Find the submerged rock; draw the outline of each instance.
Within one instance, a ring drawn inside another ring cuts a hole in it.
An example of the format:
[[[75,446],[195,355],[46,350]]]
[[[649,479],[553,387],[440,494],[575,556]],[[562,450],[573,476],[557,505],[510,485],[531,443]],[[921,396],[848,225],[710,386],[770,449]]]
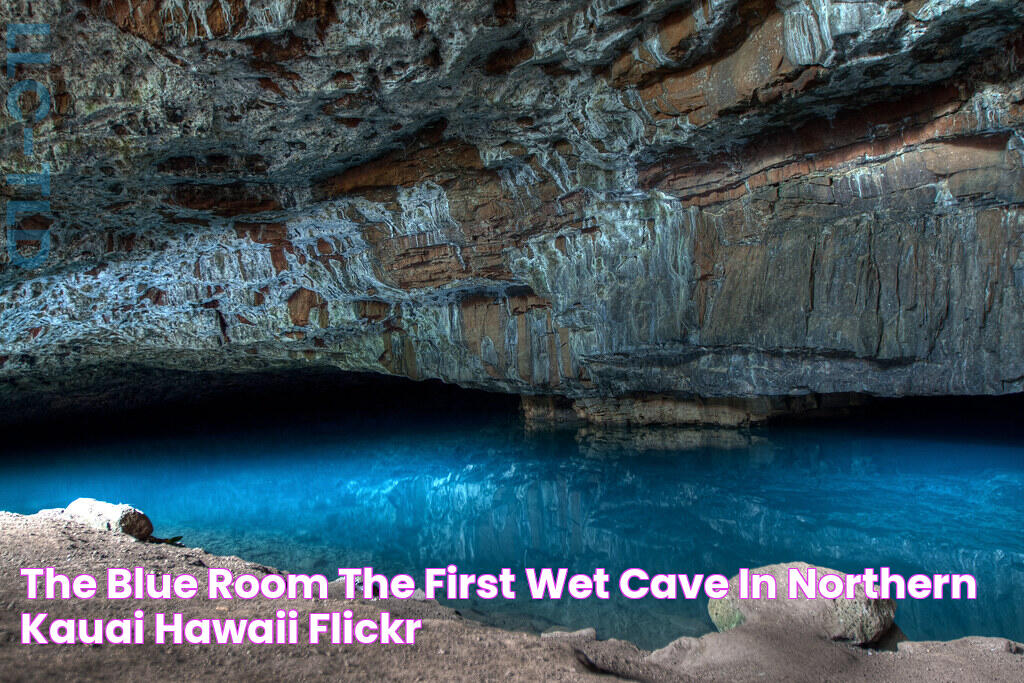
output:
[[[145,540],[151,536],[154,527],[149,518],[141,511],[127,504],[113,504],[89,498],[78,498],[66,507],[61,514],[65,518],[84,524],[97,529],[121,532],[141,540]]]
[[[875,643],[894,627],[895,602],[891,600],[869,599],[865,594],[863,584],[857,585],[855,599],[830,599],[819,597],[812,599],[804,597],[788,598],[789,571],[794,568],[806,577],[809,568],[816,569],[818,577],[829,574],[845,577],[843,572],[798,562],[751,568],[751,573],[771,575],[775,578],[777,589],[776,599],[739,599],[739,576],[731,578],[727,598],[709,600],[708,612],[718,631],[727,631],[745,624],[757,625],[782,631],[797,631],[814,634],[859,645]]]

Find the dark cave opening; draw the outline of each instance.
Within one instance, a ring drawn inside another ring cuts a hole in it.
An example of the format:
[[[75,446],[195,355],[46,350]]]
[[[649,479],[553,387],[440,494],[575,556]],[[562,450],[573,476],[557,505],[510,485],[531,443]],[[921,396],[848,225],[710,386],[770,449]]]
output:
[[[951,444],[966,441],[982,441],[1018,445],[1024,437],[1024,394],[1009,394],[998,396],[936,396],[870,397],[861,405],[847,409],[844,414],[820,418],[783,418],[773,421],[772,426],[811,426],[825,429],[850,427],[874,435],[901,435],[911,438],[926,438]]]
[[[396,376],[345,372],[329,367],[233,373],[169,371],[127,366],[111,381],[112,374],[72,395],[56,396],[40,392],[7,405],[0,402],[0,428],[4,435],[0,451],[17,448],[39,448],[104,442],[112,438],[167,437],[268,430],[273,431],[299,430],[344,419],[378,424],[382,429],[399,421],[422,423],[463,415],[469,421],[483,416],[519,418],[518,396],[464,388],[437,380],[415,381]]]
[[[520,396],[466,388],[436,380],[414,380],[390,375],[345,372],[329,366],[239,373],[193,372],[125,366],[115,374],[105,367],[92,378],[83,377],[73,393],[60,394],[37,387],[6,403],[0,392],[0,452],[103,443],[112,439],[178,437],[265,431],[279,433],[354,420],[386,431],[400,425],[463,422],[468,426],[484,420],[521,423]],[[1024,436],[1024,393],[1000,396],[872,397],[828,416],[778,416],[765,425],[741,429],[768,430],[787,427],[825,429],[861,428],[876,435],[897,433],[955,441],[977,437],[1016,444]],[[707,426],[589,426],[591,430],[625,431],[692,430],[714,428]],[[586,423],[540,425],[542,429],[578,428]]]

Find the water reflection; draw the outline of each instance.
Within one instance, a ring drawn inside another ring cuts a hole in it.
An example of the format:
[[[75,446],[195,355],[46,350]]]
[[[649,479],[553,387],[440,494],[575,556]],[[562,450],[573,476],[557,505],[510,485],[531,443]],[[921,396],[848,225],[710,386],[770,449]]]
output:
[[[940,440],[918,434],[874,433],[862,426],[826,429],[593,431],[527,434],[515,423],[471,424],[454,420],[448,425],[327,424],[305,434],[239,434],[148,442],[134,441],[41,454],[13,454],[3,466],[0,507],[22,512],[61,505],[80,495],[133,503],[149,512],[162,536],[185,534],[185,542],[296,571],[333,573],[337,567],[371,565],[384,572],[413,572],[454,562],[464,571],[491,572],[510,566],[520,577],[521,601],[459,604],[461,610],[507,626],[541,630],[552,625],[597,627],[600,636],[628,638],[650,649],[681,635],[699,635],[712,629],[703,602],[614,599],[533,603],[526,594],[523,567],[565,567],[585,573],[602,566],[613,575],[632,565],[654,572],[735,574],[738,568],[798,559],[847,571],[888,565],[900,573],[973,573],[979,580],[977,603],[903,601],[896,620],[912,638],[952,638],[974,633],[1024,639],[1024,448],[983,439]]]

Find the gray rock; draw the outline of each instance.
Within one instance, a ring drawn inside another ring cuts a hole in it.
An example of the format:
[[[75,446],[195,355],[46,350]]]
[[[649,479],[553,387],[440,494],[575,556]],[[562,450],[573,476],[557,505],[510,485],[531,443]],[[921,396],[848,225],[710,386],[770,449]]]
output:
[[[113,504],[100,501],[90,498],[78,498],[65,508],[62,517],[102,530],[118,531],[142,540],[149,538],[153,530],[153,525],[149,518],[141,511],[127,504]]]
[[[891,600],[867,599],[862,585],[858,585],[854,599],[798,598],[790,599],[787,592],[789,572],[793,567],[806,576],[807,570],[814,567],[819,578],[825,574],[846,575],[842,572],[798,562],[765,566],[751,570],[752,574],[770,574],[776,578],[777,599],[739,599],[739,576],[730,579],[729,595],[725,598],[709,602],[708,610],[715,627],[723,632],[745,624],[756,624],[785,630],[809,632],[835,640],[847,641],[858,645],[874,643],[894,626],[895,603]]]
[[[985,653],[993,653],[998,652],[1016,655],[1024,655],[1024,644],[1001,638],[970,636],[946,643],[935,641],[907,641],[898,643],[898,651],[903,655],[916,655],[925,654],[941,650],[953,644],[965,649],[970,649]]]
[[[574,631],[570,631],[559,628],[547,631],[541,634],[541,639],[587,640],[596,640],[596,631],[592,626]]]

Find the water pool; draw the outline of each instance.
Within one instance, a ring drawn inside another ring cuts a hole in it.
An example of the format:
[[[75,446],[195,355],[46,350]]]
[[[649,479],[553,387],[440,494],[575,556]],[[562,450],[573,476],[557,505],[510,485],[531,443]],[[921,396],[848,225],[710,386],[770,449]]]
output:
[[[998,635],[1024,641],[1024,448],[1019,440],[990,433],[952,435],[860,422],[744,431],[668,430],[528,433],[516,419],[461,417],[428,421],[352,419],[122,439],[84,445],[6,448],[0,469],[0,508],[21,513],[61,506],[80,495],[139,506],[155,520],[157,536],[184,536],[183,542],[288,570],[336,575],[336,567],[369,565],[381,572],[422,574],[422,568],[455,562],[461,571],[492,572],[509,566],[522,578],[522,567],[565,567],[586,573],[601,566],[613,574],[635,565],[653,572],[735,574],[738,568],[798,559],[858,574],[865,567],[887,566],[900,573],[970,573],[978,579],[978,601],[900,601],[896,621],[912,639],[948,639],[968,635]],[[466,615],[511,628],[596,627],[599,637],[627,638],[646,648],[659,647],[682,635],[698,635],[713,630],[704,601],[625,600],[613,589],[611,601],[532,602],[524,589],[517,601],[453,602]]]

